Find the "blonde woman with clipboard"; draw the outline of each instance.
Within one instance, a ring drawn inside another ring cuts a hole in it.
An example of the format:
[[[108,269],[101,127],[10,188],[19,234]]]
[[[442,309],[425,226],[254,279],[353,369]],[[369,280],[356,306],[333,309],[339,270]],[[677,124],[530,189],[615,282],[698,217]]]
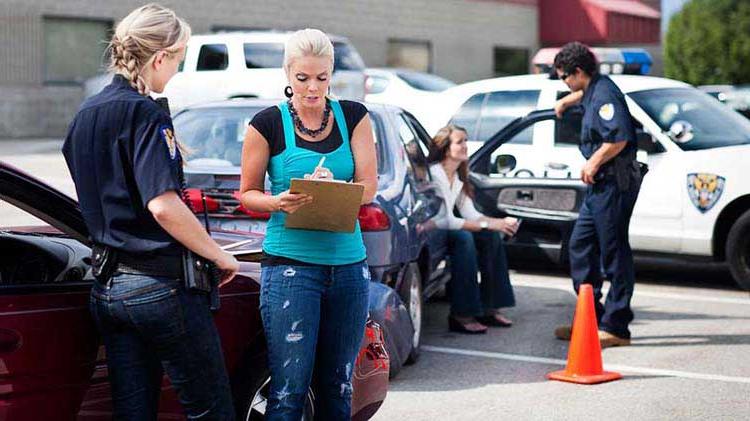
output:
[[[314,369],[317,381],[313,386],[316,398],[315,418],[329,420],[349,420],[351,411],[352,371],[364,330],[368,309],[369,273],[362,236],[358,224],[352,233],[285,228],[285,218],[313,201],[309,195],[289,193],[291,178],[333,179],[364,184],[362,204],[370,203],[377,188],[376,155],[370,120],[364,105],[351,101],[337,101],[327,96],[333,69],[333,44],[322,31],[307,28],[293,34],[285,45],[284,66],[289,83],[285,90],[288,100],[260,112],[251,121],[244,141],[242,157],[241,202],[247,209],[272,213],[264,243],[261,282],[261,312],[268,345],[271,382],[266,416],[268,420],[300,420]],[[264,178],[268,171],[272,195],[264,195]]]

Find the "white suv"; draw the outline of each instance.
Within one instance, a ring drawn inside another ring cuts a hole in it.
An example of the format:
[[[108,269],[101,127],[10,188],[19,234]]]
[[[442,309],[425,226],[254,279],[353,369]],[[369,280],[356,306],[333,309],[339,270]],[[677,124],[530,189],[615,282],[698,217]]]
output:
[[[669,79],[643,76],[616,75],[610,77],[623,92],[635,123],[639,146],[638,159],[650,165],[650,172],[645,177],[630,225],[630,242],[635,251],[684,256],[694,260],[702,256],[718,261],[727,261],[737,283],[750,290],[750,178],[746,175],[750,159],[750,121],[710,96],[687,84]],[[571,113],[563,119],[541,119],[512,134],[498,149],[481,151],[496,169],[501,162],[502,171],[493,171],[489,178],[494,186],[526,185],[512,198],[513,206],[498,200],[496,204],[505,211],[523,217],[523,211],[548,209],[553,204],[539,202],[544,186],[560,186],[577,182],[584,160],[579,151],[580,114]],[[568,92],[566,84],[545,75],[527,75],[492,79],[464,84],[444,91],[432,110],[422,110],[423,124],[431,134],[450,121],[469,130],[470,151],[475,151],[510,122],[532,110],[553,109],[556,100]],[[546,213],[556,218],[576,218],[573,214]],[[540,189],[535,196],[533,185]]]
[[[191,36],[188,43],[185,60],[178,74],[171,79],[162,95],[169,98],[172,111],[177,111],[188,106],[205,102],[239,98],[283,98],[283,90],[288,83],[282,67],[285,41],[291,36],[292,32],[258,31],[256,32],[233,32]],[[331,84],[331,91],[334,96],[345,99],[363,100],[365,89],[364,63],[357,51],[345,37],[330,36],[334,49],[334,71]]]

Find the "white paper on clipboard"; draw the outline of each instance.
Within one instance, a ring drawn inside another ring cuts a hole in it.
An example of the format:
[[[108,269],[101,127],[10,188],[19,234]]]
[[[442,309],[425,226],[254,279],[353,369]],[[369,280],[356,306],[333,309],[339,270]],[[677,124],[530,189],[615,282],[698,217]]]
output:
[[[248,239],[228,244],[221,246],[221,249],[233,255],[251,254],[258,253],[262,253],[262,247],[257,246],[257,239]]]

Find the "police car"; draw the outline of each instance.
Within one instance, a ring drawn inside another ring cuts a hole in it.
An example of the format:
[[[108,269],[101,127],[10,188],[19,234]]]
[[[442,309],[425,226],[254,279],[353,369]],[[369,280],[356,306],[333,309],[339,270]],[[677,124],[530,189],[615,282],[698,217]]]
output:
[[[637,129],[638,160],[649,164],[650,172],[645,177],[630,225],[630,242],[635,251],[728,262],[734,279],[743,288],[750,289],[750,183],[746,168],[750,158],[750,121],[706,94],[685,83],[662,78],[631,75],[611,75],[612,79],[624,93]],[[577,191],[581,190],[580,171],[585,162],[578,149],[581,114],[571,113],[557,120],[552,112],[531,114],[521,118],[532,110],[551,109],[557,100],[569,92],[565,83],[540,74],[498,78],[469,83],[446,90],[433,109],[423,111],[417,116],[431,134],[450,121],[468,129],[474,168],[484,168],[489,162],[491,170],[474,174],[479,186],[479,200],[510,214],[546,224],[522,226],[521,230],[538,230],[525,245],[561,262],[568,260],[565,252],[570,223],[577,217]],[[498,131],[509,124],[515,125],[515,132],[502,129],[504,140],[497,139]],[[489,140],[494,140],[496,148],[477,150]],[[609,109],[598,110],[606,117]]]

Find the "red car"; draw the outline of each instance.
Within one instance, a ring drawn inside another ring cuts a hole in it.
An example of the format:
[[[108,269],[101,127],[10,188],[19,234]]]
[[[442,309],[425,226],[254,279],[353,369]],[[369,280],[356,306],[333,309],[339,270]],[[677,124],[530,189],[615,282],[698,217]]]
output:
[[[90,268],[90,252],[86,229],[76,202],[43,182],[0,161],[0,209],[17,208],[43,221],[47,226],[0,228],[0,421],[79,420],[108,420],[112,418],[110,389],[107,375],[106,356],[88,312],[89,291],[93,280]],[[249,252],[237,257],[242,261],[240,274],[221,290],[221,309],[214,317],[219,331],[239,419],[263,420],[269,373],[266,362],[266,349],[259,310],[259,290],[260,266],[256,259],[263,236],[243,237],[228,233],[213,233],[219,243],[231,243],[247,239],[252,240],[244,246]],[[352,409],[353,419],[369,419],[381,405],[387,393],[389,360],[383,344],[380,326],[369,320],[353,377],[354,392]],[[159,419],[185,419],[177,398],[165,376],[163,385]],[[314,394],[310,392],[306,416],[314,414]]]

